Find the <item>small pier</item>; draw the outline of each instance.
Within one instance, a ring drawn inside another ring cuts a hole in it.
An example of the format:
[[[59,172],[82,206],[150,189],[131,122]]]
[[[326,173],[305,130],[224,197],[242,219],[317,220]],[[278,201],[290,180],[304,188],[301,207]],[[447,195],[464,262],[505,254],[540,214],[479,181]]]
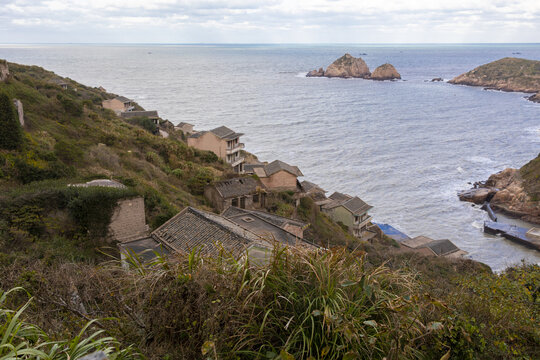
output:
[[[515,242],[533,249],[540,251],[540,238],[531,233],[530,229],[519,227],[515,225],[504,224],[492,221],[485,221],[484,224],[484,232],[494,235],[498,235],[499,234],[508,239]]]

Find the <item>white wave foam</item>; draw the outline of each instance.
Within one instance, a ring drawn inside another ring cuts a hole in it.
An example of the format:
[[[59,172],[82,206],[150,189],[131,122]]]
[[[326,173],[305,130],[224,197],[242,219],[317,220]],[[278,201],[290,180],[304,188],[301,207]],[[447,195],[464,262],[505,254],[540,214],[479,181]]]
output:
[[[457,167],[456,170],[460,173],[462,174],[466,172],[465,171],[463,168],[459,167]]]
[[[486,164],[490,164],[494,162],[494,161],[486,157],[480,156],[473,156],[466,158],[467,161],[475,163]]]

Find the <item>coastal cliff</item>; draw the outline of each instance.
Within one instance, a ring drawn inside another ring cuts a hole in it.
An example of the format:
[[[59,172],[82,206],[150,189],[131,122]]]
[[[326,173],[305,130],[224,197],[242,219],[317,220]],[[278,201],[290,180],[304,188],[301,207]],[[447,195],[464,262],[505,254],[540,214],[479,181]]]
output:
[[[325,71],[322,67],[317,70],[313,70],[307,73],[306,77],[353,78],[359,78],[377,80],[388,80],[401,79],[401,77],[393,65],[387,63],[377,67],[373,74],[370,71],[364,60],[360,57],[356,58],[346,52],[346,54],[334,61]]]
[[[468,201],[481,204],[488,200],[493,209],[531,223],[540,224],[540,155],[519,169],[508,168],[498,173],[491,175],[485,183],[480,185],[480,187],[460,193],[459,196],[462,201]]]
[[[491,89],[514,92],[537,93],[529,98],[530,101],[540,102],[540,61],[507,57],[478,67],[466,73],[460,75],[449,81],[452,84],[456,84],[474,86],[480,86]]]

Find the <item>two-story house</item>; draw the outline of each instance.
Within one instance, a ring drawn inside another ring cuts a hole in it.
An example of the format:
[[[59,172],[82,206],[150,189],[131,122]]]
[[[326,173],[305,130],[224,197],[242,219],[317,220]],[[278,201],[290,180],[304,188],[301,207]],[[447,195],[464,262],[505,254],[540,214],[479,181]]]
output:
[[[193,134],[188,137],[188,145],[196,148],[202,150],[212,151],[220,158],[224,160],[231,165],[236,173],[244,173],[244,163],[245,159],[240,155],[240,150],[244,148],[244,144],[239,142],[239,138],[244,134],[234,132],[234,131],[224,126],[222,126],[208,131],[204,131]]]
[[[303,175],[297,166],[292,166],[279,160],[276,160],[266,165],[254,167],[253,170],[254,174],[258,177],[262,184],[270,191],[300,191],[301,187],[297,179],[299,177]]]
[[[363,231],[367,230],[367,227],[372,218],[368,213],[368,212],[372,207],[359,198],[350,196],[350,195],[335,192],[328,198],[332,201],[322,206],[322,211],[332,218],[335,222],[340,222],[347,227],[352,234],[357,237],[361,237]]]

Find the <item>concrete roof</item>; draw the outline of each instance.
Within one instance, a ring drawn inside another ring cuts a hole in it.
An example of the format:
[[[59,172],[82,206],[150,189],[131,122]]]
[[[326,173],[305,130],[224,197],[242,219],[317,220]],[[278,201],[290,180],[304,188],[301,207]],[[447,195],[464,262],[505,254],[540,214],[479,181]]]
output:
[[[417,236],[417,237],[410,239],[408,239],[401,241],[401,244],[411,248],[418,248],[426,245],[429,243],[434,241],[435,240],[425,236]]]
[[[263,247],[269,247],[269,244],[265,243],[258,236],[230,221],[218,215],[189,207],[187,207],[152,233],[153,237],[172,249],[179,252],[189,253],[193,250],[199,251],[202,255],[209,256],[217,256],[223,250],[237,258],[243,255],[247,249],[255,245]]]
[[[261,186],[258,181],[250,177],[244,178],[236,178],[219,181],[209,186],[214,186],[219,193],[223,198],[228,198],[235,197],[252,194],[256,192],[257,188]]]
[[[142,117],[155,118],[159,118],[158,114],[159,113],[155,110],[151,111],[133,111],[121,112],[121,117],[125,118]]]
[[[156,257],[155,253],[163,255],[167,255],[171,252],[167,248],[162,245],[157,241],[151,237],[143,238],[124,243],[118,245],[121,252],[127,253],[130,252],[134,253],[141,258],[144,262],[149,261]]]

